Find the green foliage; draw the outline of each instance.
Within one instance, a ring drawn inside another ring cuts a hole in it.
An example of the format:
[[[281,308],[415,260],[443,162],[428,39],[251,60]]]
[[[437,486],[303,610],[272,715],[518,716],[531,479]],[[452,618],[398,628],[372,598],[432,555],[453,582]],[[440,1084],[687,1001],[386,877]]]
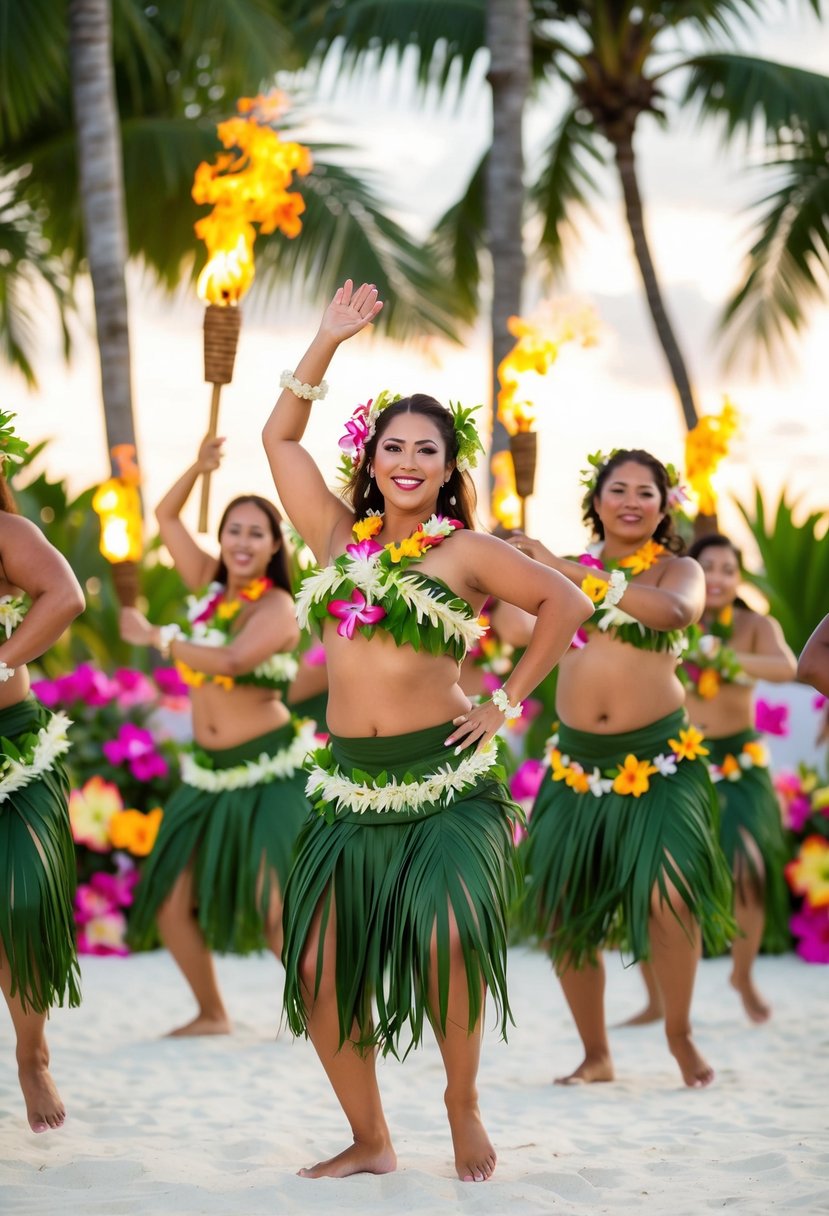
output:
[[[758,546],[763,566],[762,574],[746,574],[747,580],[758,588],[768,600],[770,613],[780,623],[787,641],[796,654],[800,653],[813,630],[826,613],[829,602],[829,541],[825,535],[829,519],[829,510],[812,512],[802,523],[796,524],[793,517],[796,504],[788,504],[783,493],[770,516],[767,512],[759,487],[755,487],[755,499],[753,511],[741,504],[737,504]]]

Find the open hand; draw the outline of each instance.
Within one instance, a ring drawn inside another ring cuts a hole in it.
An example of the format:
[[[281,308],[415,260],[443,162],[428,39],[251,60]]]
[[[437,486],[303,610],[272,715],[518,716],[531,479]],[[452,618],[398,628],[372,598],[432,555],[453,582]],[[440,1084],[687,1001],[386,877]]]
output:
[[[383,302],[378,299],[377,288],[372,284],[363,284],[355,289],[352,279],[347,279],[342,287],[338,289],[332,301],[326,310],[320,325],[320,333],[325,334],[339,343],[354,335],[371,323],[383,307]]]
[[[529,537],[518,530],[505,539],[508,543],[529,557],[543,564],[553,567],[555,559],[553,553],[539,541]]]
[[[475,743],[477,752],[481,750],[497,733],[504,723],[505,719],[503,714],[489,699],[480,704],[473,706],[466,712],[453,719],[453,731],[444,742],[446,747],[455,746],[455,754]]]

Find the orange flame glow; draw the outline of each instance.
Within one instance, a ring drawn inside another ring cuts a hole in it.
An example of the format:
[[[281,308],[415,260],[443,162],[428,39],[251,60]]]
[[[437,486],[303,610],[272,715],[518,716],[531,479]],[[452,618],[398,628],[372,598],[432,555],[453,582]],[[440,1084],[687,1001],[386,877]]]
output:
[[[508,529],[518,529],[521,521],[521,501],[516,490],[513,461],[508,451],[501,451],[493,454],[491,461],[491,469],[494,481],[491,498],[492,513],[502,526]]]
[[[201,162],[195,172],[192,196],[196,203],[212,205],[212,211],[195,224],[195,233],[207,246],[208,262],[200,275],[197,288],[199,296],[211,304],[236,304],[254,281],[253,247],[258,231],[266,235],[280,230],[287,238],[295,238],[301,230],[305,201],[298,192],[289,190],[294,175],[307,175],[312,165],[309,149],[299,143],[283,140],[272,125],[287,107],[283,94],[276,94],[238,100],[239,115],[219,124],[217,131],[226,152],[218,154],[213,164]]]

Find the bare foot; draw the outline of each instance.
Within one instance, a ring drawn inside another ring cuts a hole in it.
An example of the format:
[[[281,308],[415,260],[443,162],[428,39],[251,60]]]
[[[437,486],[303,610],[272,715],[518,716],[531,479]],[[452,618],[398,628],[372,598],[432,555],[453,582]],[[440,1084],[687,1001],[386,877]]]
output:
[[[298,1170],[298,1176],[311,1179],[326,1177],[342,1178],[358,1173],[386,1174],[394,1171],[398,1165],[396,1155],[388,1136],[369,1144],[357,1142],[336,1156],[310,1167]]]
[[[690,1033],[685,1034],[667,1035],[669,1049],[679,1065],[686,1086],[696,1088],[706,1087],[712,1083],[715,1077],[714,1071],[711,1067],[698,1052],[692,1040]]]
[[[555,1085],[577,1085],[613,1081],[615,1077],[612,1061],[609,1055],[598,1055],[596,1056],[586,1056],[581,1065],[570,1074],[555,1078]]]
[[[19,1081],[26,1105],[29,1124],[33,1132],[39,1133],[60,1128],[65,1121],[65,1109],[49,1071],[47,1062],[19,1063]]]
[[[639,1026],[658,1022],[662,1020],[664,1016],[664,1010],[661,1004],[656,1005],[649,1002],[639,1013],[624,1021],[618,1024],[619,1028]]]
[[[496,1153],[483,1125],[477,1101],[458,1103],[447,1101],[447,1110],[455,1156],[455,1166],[459,1180],[466,1182],[478,1182],[488,1180],[494,1172],[496,1164]]]
[[[768,1021],[771,1016],[771,1008],[764,1000],[756,989],[750,976],[743,980],[739,979],[732,973],[730,983],[740,996],[746,1013],[751,1021],[759,1024]]]
[[[200,1014],[190,1022],[169,1032],[165,1037],[183,1037],[221,1035],[229,1035],[232,1031],[232,1025],[227,1015],[211,1016]]]

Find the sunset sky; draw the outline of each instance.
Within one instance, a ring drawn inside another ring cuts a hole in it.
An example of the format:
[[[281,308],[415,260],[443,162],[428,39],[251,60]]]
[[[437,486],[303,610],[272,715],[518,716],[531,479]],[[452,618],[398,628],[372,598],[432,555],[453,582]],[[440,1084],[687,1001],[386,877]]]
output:
[[[715,316],[738,279],[741,254],[749,242],[747,203],[762,196],[765,184],[738,149],[723,150],[713,129],[700,133],[689,113],[666,132],[646,123],[636,144],[650,237],[671,312],[692,372],[702,412],[717,412],[726,391],[743,414],[744,429],[722,478],[724,525],[739,531],[738,515],[727,499],[729,490],[746,500],[756,478],[771,497],[783,486],[810,507],[828,507],[826,476],[829,429],[826,382],[829,306],[814,312],[809,330],[795,345],[796,359],[773,376],[766,367],[757,375],[746,365],[724,373],[714,341]],[[578,520],[578,474],[587,452],[615,446],[645,446],[664,459],[682,463],[681,418],[643,302],[614,180],[609,175],[594,225],[584,222],[566,280],[548,286],[529,275],[526,312],[540,295],[592,305],[600,319],[600,341],[593,349],[566,348],[539,390],[540,469],[538,491],[530,509],[530,530],[561,551],[576,549],[584,537]],[[488,140],[489,102],[481,77],[456,108],[420,102],[387,73],[379,83],[341,84],[326,78],[304,132],[317,138],[333,136],[356,145],[355,160],[373,174],[402,220],[421,232],[461,190]],[[202,380],[201,306],[188,292],[171,301],[152,291],[135,270],[129,275],[135,408],[147,502],[151,507],[194,456],[208,419],[209,389]],[[39,391],[29,394],[19,377],[0,367],[0,401],[19,414],[18,428],[30,441],[51,437],[46,460],[50,473],[67,475],[74,490],[105,477],[107,469],[90,293],[83,291],[75,357],[69,369],[62,363],[55,320],[44,310],[38,340]],[[487,398],[489,367],[484,324],[458,348],[439,342],[403,348],[364,334],[340,351],[329,375],[332,387],[327,401],[315,406],[308,441],[317,458],[334,474],[337,440],[354,405],[384,387],[403,392],[424,391],[470,404]],[[316,310],[289,306],[277,294],[263,304],[253,293],[246,306],[234,381],[224,392],[219,432],[228,436],[226,462],[213,482],[212,522],[229,497],[241,491],[273,492],[259,437],[283,368],[294,367],[316,324]],[[825,72],[829,66],[829,32],[797,6],[747,36],[741,49]],[[553,125],[559,108],[555,92],[532,105],[525,127],[529,162]]]

